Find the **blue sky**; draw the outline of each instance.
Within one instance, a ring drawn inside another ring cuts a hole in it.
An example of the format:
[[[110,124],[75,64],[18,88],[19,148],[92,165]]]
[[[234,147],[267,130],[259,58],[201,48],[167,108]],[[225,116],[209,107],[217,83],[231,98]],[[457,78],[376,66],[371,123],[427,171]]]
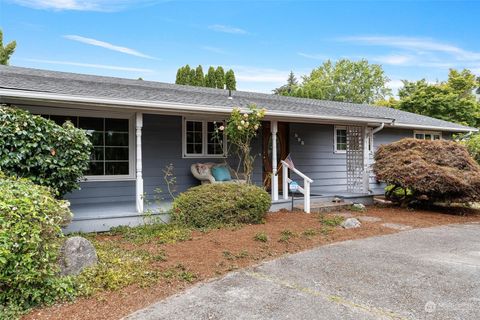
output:
[[[430,81],[446,79],[449,68],[468,68],[480,75],[480,37],[479,32],[480,2],[448,1],[382,1],[204,1],[100,0],[0,0],[0,27],[4,32],[5,41],[16,40],[18,44],[10,65],[84,73],[173,82],[177,68],[182,65],[221,65],[235,70],[239,90],[269,92],[283,83],[291,69],[299,76],[307,73],[327,59],[365,59],[382,65],[391,81],[389,85],[395,89],[399,87],[401,79],[414,80],[425,78]]]

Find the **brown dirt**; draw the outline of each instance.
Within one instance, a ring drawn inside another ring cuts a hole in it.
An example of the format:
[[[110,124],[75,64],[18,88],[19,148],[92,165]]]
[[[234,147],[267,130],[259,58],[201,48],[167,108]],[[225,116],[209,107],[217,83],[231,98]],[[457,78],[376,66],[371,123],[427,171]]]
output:
[[[366,213],[350,212],[355,216],[365,215],[383,218],[381,222],[363,222],[361,228],[346,230],[339,227],[333,228],[327,233],[316,214],[282,212],[269,214],[266,223],[261,225],[249,225],[236,229],[224,229],[214,230],[206,233],[194,232],[190,241],[159,245],[149,244],[145,249],[155,252],[162,248],[166,253],[167,261],[156,263],[161,270],[181,264],[197,276],[195,282],[217,277],[230,271],[275,258],[288,253],[292,253],[334,242],[394,233],[399,231],[380,226],[386,222],[404,224],[415,228],[419,228],[458,223],[480,221],[480,212],[463,212],[464,215],[456,215],[446,210],[428,211],[403,209],[391,207],[369,207]],[[80,298],[72,303],[60,304],[50,307],[34,310],[23,318],[28,320],[37,319],[76,319],[89,320],[118,319],[134,311],[145,307],[154,302],[181,291],[194,284],[178,280],[162,279],[148,287],[130,286],[114,292],[102,292],[88,298]],[[295,235],[287,242],[279,241],[283,230],[291,230]],[[268,242],[261,242],[253,239],[258,232],[265,232],[269,238]],[[310,237],[304,236],[303,231],[314,229],[316,234]],[[97,239],[110,240],[115,237],[100,235]]]

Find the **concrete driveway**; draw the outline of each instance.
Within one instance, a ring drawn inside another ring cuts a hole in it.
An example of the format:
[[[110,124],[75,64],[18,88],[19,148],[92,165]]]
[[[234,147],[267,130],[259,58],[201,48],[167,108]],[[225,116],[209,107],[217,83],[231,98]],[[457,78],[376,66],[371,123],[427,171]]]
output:
[[[480,224],[466,224],[405,231],[396,234],[334,244],[291,255],[228,275],[220,279],[198,285],[180,294],[176,295],[130,315],[129,319],[330,319],[480,319]]]

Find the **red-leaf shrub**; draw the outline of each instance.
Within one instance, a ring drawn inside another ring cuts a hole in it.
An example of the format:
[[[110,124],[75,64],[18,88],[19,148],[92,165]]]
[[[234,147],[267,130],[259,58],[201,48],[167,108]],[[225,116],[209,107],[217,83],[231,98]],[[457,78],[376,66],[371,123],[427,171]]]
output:
[[[388,198],[406,203],[414,201],[421,201],[430,203],[437,202],[472,202],[480,200],[480,167],[470,155],[465,147],[453,141],[439,140],[435,141],[412,139],[404,139],[390,144],[381,146],[375,154],[375,163],[373,168],[378,180],[393,186],[389,188],[386,194]],[[398,196],[398,189],[409,190],[403,194],[403,198]]]

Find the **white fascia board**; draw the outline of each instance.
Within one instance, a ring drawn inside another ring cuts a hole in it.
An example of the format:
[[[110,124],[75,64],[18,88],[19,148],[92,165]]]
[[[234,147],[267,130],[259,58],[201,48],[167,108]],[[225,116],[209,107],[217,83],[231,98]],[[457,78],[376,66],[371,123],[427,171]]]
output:
[[[31,91],[0,89],[0,103],[4,97],[37,101],[50,102],[67,102],[71,103],[95,105],[110,107],[119,107],[132,108],[137,110],[164,111],[196,112],[203,113],[223,113],[228,114],[234,109],[230,107],[192,104],[188,104],[158,101],[154,102],[142,100],[127,100],[107,98],[86,97],[69,95],[47,93]],[[385,118],[355,117],[353,116],[336,116],[300,114],[278,111],[268,111],[268,118],[289,119],[308,119],[313,121],[324,120],[363,123],[385,123],[392,124],[395,119]],[[244,108],[243,111],[249,111]]]
[[[465,127],[467,128],[444,127],[424,125],[418,125],[401,123],[395,122],[394,124],[388,125],[393,128],[412,129],[436,130],[438,131],[459,132],[478,132],[479,130],[480,129],[474,128]]]

